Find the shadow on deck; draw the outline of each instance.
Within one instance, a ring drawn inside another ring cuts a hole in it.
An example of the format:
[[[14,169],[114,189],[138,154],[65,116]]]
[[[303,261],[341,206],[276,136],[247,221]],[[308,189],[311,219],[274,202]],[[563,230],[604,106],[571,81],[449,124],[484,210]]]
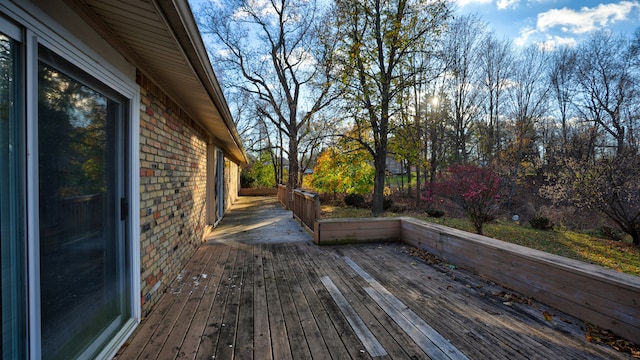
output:
[[[329,246],[320,247],[313,244],[312,239],[272,197],[243,197],[230,211],[169,288],[157,306],[142,323],[118,355],[119,359],[408,359],[610,359],[627,357],[608,348],[585,341],[580,321],[530,300],[521,305],[516,297],[508,298],[508,291],[449,265],[430,265],[410,255],[410,248],[400,243]],[[553,317],[545,321],[544,312]]]

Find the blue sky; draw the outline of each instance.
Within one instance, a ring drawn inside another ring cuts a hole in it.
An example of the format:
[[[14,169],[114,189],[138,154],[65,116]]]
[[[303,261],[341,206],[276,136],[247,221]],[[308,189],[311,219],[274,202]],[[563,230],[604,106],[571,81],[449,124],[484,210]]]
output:
[[[499,37],[505,37],[510,39],[517,45],[539,44],[543,43],[549,47],[560,44],[575,45],[595,30],[604,29],[631,34],[640,26],[640,0],[615,1],[535,0],[455,0],[459,13],[476,13],[494,29]]]

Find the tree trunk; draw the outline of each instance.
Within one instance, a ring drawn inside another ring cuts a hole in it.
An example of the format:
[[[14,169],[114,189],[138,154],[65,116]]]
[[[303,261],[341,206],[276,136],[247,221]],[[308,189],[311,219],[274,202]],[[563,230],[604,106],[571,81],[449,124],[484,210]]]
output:
[[[374,162],[375,160],[375,167],[374,188],[372,202],[372,216],[381,216],[384,212],[384,191],[386,168],[386,147],[379,147],[376,152]]]
[[[298,153],[298,146],[297,133],[295,134],[291,133],[289,141],[289,173],[287,186],[294,190],[298,185],[298,177],[299,167],[297,155]]]

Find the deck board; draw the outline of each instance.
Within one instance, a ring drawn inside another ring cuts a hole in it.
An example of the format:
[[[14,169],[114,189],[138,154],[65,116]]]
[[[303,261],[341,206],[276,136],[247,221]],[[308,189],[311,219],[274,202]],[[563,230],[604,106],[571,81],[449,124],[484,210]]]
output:
[[[387,353],[375,359],[428,359],[423,347],[430,346],[424,335],[432,330],[441,336],[429,340],[442,348],[453,347],[470,359],[519,359],[542,358],[617,359],[628,358],[610,348],[585,341],[580,321],[536,302],[531,305],[514,303],[509,306],[496,294],[509,291],[447,264],[431,265],[409,255],[407,246],[401,243],[330,246],[318,247],[296,223],[288,224],[283,220],[271,225],[248,227],[254,230],[242,231],[242,241],[235,241],[230,227],[225,228],[224,238],[217,240],[215,235],[198,249],[179,277],[171,285],[150,315],[143,321],[115,358],[120,360],[139,359],[368,359],[372,358],[321,279],[326,276],[331,280],[366,328]],[[276,241],[278,232],[287,233],[286,242]],[[545,321],[542,311],[553,313],[553,321]],[[358,266],[355,271],[348,258]],[[289,219],[279,213],[279,219]],[[243,228],[235,222],[239,232]]]
[[[209,268],[206,269],[209,281],[203,288],[204,293],[188,329],[185,334],[185,339],[181,350],[176,358],[183,360],[195,358],[200,347],[201,340],[207,324],[207,318],[212,309],[217,291],[222,279],[224,264],[229,258],[230,254],[230,247],[221,247],[219,251],[210,251],[218,255],[215,259],[216,263],[211,263]]]

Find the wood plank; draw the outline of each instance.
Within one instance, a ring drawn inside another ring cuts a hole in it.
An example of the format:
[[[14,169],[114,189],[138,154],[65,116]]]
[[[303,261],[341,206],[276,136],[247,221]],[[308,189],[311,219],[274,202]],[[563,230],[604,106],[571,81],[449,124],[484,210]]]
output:
[[[203,335],[207,324],[207,320],[214,304],[214,300],[222,279],[224,264],[229,259],[230,251],[230,247],[221,245],[212,245],[208,244],[203,246],[217,255],[214,261],[210,262],[207,271],[209,281],[206,287],[201,301],[195,313],[192,321],[185,335],[184,343],[182,344],[182,348],[176,359],[194,359],[196,356],[200,347],[201,339]]]
[[[485,299],[485,297],[461,297],[457,294],[463,294],[470,291],[473,287],[469,288],[464,287],[456,281],[452,281],[452,289],[456,292],[447,295],[448,303],[455,304],[460,304],[461,308],[454,312],[459,312],[464,311],[479,321],[476,328],[480,330],[486,327],[485,323],[502,330],[499,332],[492,331],[495,335],[499,335],[502,339],[508,339],[507,343],[512,348],[517,350],[523,348],[535,349],[537,347],[542,349],[537,351],[540,355],[544,354],[546,346],[539,341],[544,341],[544,334],[538,332],[535,336],[523,337],[516,334],[532,333],[533,329],[521,325],[517,319],[519,316],[517,306],[511,307],[501,305],[504,300],[489,302],[486,307],[482,302],[475,301]],[[457,270],[451,272],[451,276],[455,275],[456,279],[464,273],[461,271]],[[489,297],[490,301],[495,299]],[[397,268],[396,271],[402,271]]]
[[[201,360],[211,360],[216,353],[219,345],[220,332],[223,326],[223,317],[226,310],[228,294],[230,293],[229,287],[232,281],[232,277],[234,272],[235,264],[239,255],[238,249],[234,247],[230,247],[229,255],[225,260],[220,259],[219,263],[222,268],[222,272],[220,276],[219,284],[216,289],[209,289],[213,291],[214,302],[211,307],[211,311],[207,314],[206,323],[206,327],[202,334],[199,348],[195,358]]]
[[[316,357],[320,354],[326,354],[328,350],[314,315],[311,310],[309,302],[307,300],[307,291],[310,298],[314,295],[309,287],[303,289],[302,280],[299,276],[298,266],[296,266],[296,258],[288,256],[288,250],[293,247],[298,246],[298,244],[287,244],[281,246],[278,252],[278,262],[281,266],[287,280],[286,286],[289,293],[302,329],[304,338],[311,357]]]
[[[193,322],[196,311],[202,301],[209,283],[213,277],[208,277],[207,270],[211,262],[217,261],[219,254],[209,251],[206,256],[207,260],[203,265],[199,272],[186,279],[187,285],[182,291],[187,292],[189,297],[182,309],[176,321],[160,351],[157,357],[158,360],[165,360],[174,359],[180,355],[186,335]]]
[[[239,301],[237,327],[235,337],[235,342],[233,358],[239,360],[250,360],[254,358],[254,288],[254,284],[256,275],[255,258],[258,247],[249,245],[244,249],[245,257],[242,280],[239,286],[241,292]]]
[[[287,244],[275,244],[274,247],[273,265],[275,274],[276,285],[284,319],[290,348],[296,359],[312,359],[311,352],[302,325],[302,321],[298,312],[298,305],[302,306],[305,304],[297,304],[292,295],[292,287],[295,286],[285,265],[286,260],[283,260],[279,255]]]
[[[333,282],[329,276],[322,276],[321,281],[337,305],[360,340],[369,354],[373,357],[386,356],[387,352],[370,330],[355,311]]]
[[[264,272],[263,253],[266,245],[258,246],[256,248],[256,273],[254,281],[254,311],[254,332],[253,336],[254,342],[254,350],[262,359],[269,360],[273,359],[272,355],[273,353],[271,345],[271,335],[269,327],[269,322]]]
[[[273,246],[265,246],[263,249],[263,267],[268,314],[269,324],[269,329],[271,336],[272,355],[274,359],[281,359],[283,360],[292,359],[292,351],[289,345],[288,335],[285,321],[278,290],[274,267],[274,257],[273,253],[275,250]]]
[[[347,264],[372,286],[364,289],[398,324],[423,350],[431,359],[459,359],[468,360],[468,358],[416,314],[393,295],[374,278],[366,272],[348,256],[344,256],[343,258]]]
[[[291,251],[286,256],[296,260],[300,267],[293,271],[299,275],[303,289],[326,344],[331,358],[339,360],[356,358],[361,359],[371,358],[366,352],[360,350],[363,346],[333,301],[330,295],[320,281],[320,276],[316,270],[315,264],[311,261],[312,257],[322,256],[317,247],[304,244],[287,248]]]
[[[235,264],[231,270],[226,286],[227,292],[221,326],[219,332],[218,342],[215,353],[215,359],[232,359],[235,351],[236,341],[236,331],[238,327],[238,323],[241,289],[244,279],[247,253],[242,245],[236,245],[238,253]]]
[[[157,358],[169,334],[176,322],[185,304],[189,297],[189,293],[182,291],[192,276],[200,272],[208,260],[209,254],[203,249],[198,249],[188,263],[184,270],[180,272],[178,278],[173,281],[165,293],[161,298],[155,308],[144,322],[139,331],[122,353],[120,357],[124,359],[153,359]]]
[[[426,355],[386,313],[363,291],[366,284],[341,258],[341,247],[331,247],[323,250],[321,256],[314,256],[312,260],[324,275],[330,276],[333,281],[342,293],[388,353],[388,358],[424,358]],[[335,316],[342,316],[341,312],[338,312]]]

